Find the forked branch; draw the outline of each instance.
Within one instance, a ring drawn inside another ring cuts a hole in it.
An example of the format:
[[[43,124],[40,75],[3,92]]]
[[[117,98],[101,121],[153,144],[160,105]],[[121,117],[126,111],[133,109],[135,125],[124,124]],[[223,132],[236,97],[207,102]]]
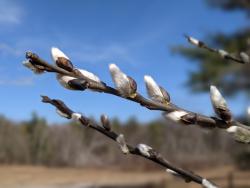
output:
[[[204,187],[209,188],[216,188],[217,186],[213,183],[205,178],[195,174],[193,172],[187,171],[177,167],[165,159],[161,154],[156,151],[151,147],[145,144],[139,144],[136,146],[129,145],[125,140],[124,136],[113,131],[109,123],[107,116],[102,116],[101,118],[102,126],[97,124],[93,122],[89,119],[81,114],[77,113],[72,110],[67,106],[61,100],[55,99],[51,99],[46,96],[42,96],[42,102],[46,103],[50,103],[52,105],[56,107],[58,114],[65,118],[74,120],[80,122],[84,127],[88,127],[95,130],[111,139],[117,143],[120,147],[121,151],[125,154],[131,154],[140,156],[146,159],[158,164],[167,170],[166,171],[185,180],[187,183],[192,181],[198,184],[200,184]]]

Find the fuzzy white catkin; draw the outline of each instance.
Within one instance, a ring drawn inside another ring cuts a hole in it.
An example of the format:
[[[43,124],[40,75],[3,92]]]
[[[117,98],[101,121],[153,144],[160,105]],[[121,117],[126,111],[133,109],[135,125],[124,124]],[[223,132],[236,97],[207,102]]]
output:
[[[172,120],[172,121],[179,122],[181,119],[181,117],[189,113],[184,111],[178,110],[180,111],[175,111],[168,113],[165,114],[165,117]]]
[[[244,63],[250,63],[250,59],[249,55],[244,52],[241,52],[240,55],[240,57]]]
[[[42,71],[37,68],[33,65],[32,64],[29,60],[26,60],[22,62],[23,65],[32,71],[33,71],[33,73],[37,74],[41,74],[45,72],[43,71]]]
[[[223,97],[219,91],[216,87],[212,85],[211,87],[210,85],[210,96],[213,107],[216,113],[219,115],[217,111],[219,111],[216,109],[221,108],[228,109],[226,101]]]
[[[153,149],[149,146],[145,144],[138,144],[136,148],[138,149],[143,156],[150,157],[150,155],[149,151]]]
[[[71,119],[75,121],[79,121],[79,119],[80,119],[82,115],[79,113],[72,113],[71,118]]]
[[[130,83],[128,78],[127,75],[122,72],[119,68],[119,67],[114,64],[110,64],[109,67],[110,72],[114,83],[117,89],[120,93],[121,95],[125,97],[129,97],[131,93]]]
[[[235,132],[239,129],[238,128],[237,126],[232,126],[228,128],[227,127],[227,132],[230,133],[237,133]]]
[[[74,77],[69,76],[58,74],[57,73],[57,77],[56,77],[59,82],[64,88],[72,90],[74,89],[72,88],[68,85],[68,82],[74,79],[77,79]]]
[[[221,57],[224,58],[228,55],[230,54],[226,51],[221,49],[219,49],[218,52]]]
[[[175,176],[179,175],[179,174],[172,170],[167,168],[166,171],[167,172]]]
[[[34,67],[29,60],[26,60],[21,63],[26,67],[30,69],[33,69]]]
[[[59,48],[53,47],[51,49],[51,55],[54,62],[55,62],[59,59],[58,58],[62,57],[68,59],[69,60],[68,56],[65,55]]]
[[[151,99],[157,102],[162,102],[164,98],[164,97],[160,89],[160,88],[151,76],[147,75],[146,76],[145,74],[144,79],[145,82],[148,95]]]
[[[250,105],[247,109],[247,115],[249,119],[250,117]]]
[[[227,129],[226,130],[227,132],[233,136],[235,140],[243,143],[250,143],[250,130],[247,129],[243,127],[236,126],[232,126]]]
[[[192,44],[196,46],[199,46],[199,40],[197,40],[197,39],[190,36],[188,37],[188,41]]]
[[[214,185],[209,181],[207,179],[203,179],[202,181],[202,185],[206,188],[218,188],[218,187]]]
[[[52,58],[54,61],[55,62],[57,61],[59,57],[63,57],[69,60],[68,56],[67,56],[59,49],[55,47],[52,47],[51,50],[51,54]],[[101,80],[94,74],[88,71],[81,69],[76,69],[85,77],[86,77],[91,80],[97,82],[101,82]]]
[[[57,61],[59,57],[63,57],[69,60],[68,56],[64,54],[61,50],[55,47],[52,47],[51,50],[51,54],[52,58],[54,61],[55,62]],[[96,82],[101,82],[99,78],[97,76],[90,72],[82,69],[77,69],[82,75]]]
[[[58,109],[56,109],[56,113],[62,117],[67,118],[68,118],[68,115],[64,113]]]
[[[101,81],[99,77],[92,73],[88,71],[81,69],[77,69],[83,76],[93,81],[100,83]]]
[[[116,139],[116,141],[119,145],[121,149],[124,154],[128,154],[129,153],[129,149],[128,148],[123,134],[120,134]]]

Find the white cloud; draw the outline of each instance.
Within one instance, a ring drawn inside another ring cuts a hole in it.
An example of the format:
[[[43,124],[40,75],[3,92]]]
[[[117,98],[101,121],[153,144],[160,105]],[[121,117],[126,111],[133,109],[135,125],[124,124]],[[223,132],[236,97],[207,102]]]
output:
[[[0,3],[0,23],[1,25],[8,24],[19,24],[23,15],[23,11],[20,5],[15,2],[16,1],[6,0],[1,0]]]

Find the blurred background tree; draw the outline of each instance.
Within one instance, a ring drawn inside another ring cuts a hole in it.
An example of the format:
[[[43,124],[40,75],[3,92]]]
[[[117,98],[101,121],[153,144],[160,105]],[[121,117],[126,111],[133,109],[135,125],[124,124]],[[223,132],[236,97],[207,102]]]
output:
[[[187,47],[181,46],[173,49],[174,51],[190,60],[189,63],[197,63],[197,68],[189,73],[189,78],[186,84],[195,92],[208,92],[210,85],[214,84],[220,88],[226,96],[232,96],[241,93],[245,94],[246,99],[250,99],[250,81],[249,77],[250,73],[250,65],[248,64],[243,65],[224,60],[216,54],[208,52],[208,51],[194,47]],[[245,28],[240,28],[235,32],[231,34],[217,33],[208,34],[203,41],[214,47],[226,50],[226,51],[235,53],[236,55],[243,51],[250,55],[250,26],[246,26]],[[206,0],[209,6],[222,9],[226,11],[233,11],[237,10],[245,12],[248,19],[250,20],[250,0]],[[250,169],[249,147],[245,147],[235,151],[234,155],[235,164],[242,169]],[[242,116],[241,121],[246,123],[246,118]],[[210,147],[216,149],[214,142]]]
[[[48,143],[48,139],[47,124],[45,119],[44,118],[40,118],[34,111],[30,120],[24,123],[23,130],[26,136],[28,147],[29,147],[30,157],[31,164],[40,164],[40,160],[41,161],[45,160],[45,155],[47,155],[47,150],[49,145]]]
[[[250,12],[250,1],[248,0],[208,0],[206,1],[212,5],[217,6],[224,9],[225,10],[231,10],[240,9],[244,11],[248,14],[250,13],[249,10]]]
[[[243,65],[239,64],[223,60],[215,54],[206,51],[206,50],[190,47],[185,47],[181,46],[181,47],[174,48],[174,51],[189,59],[189,62],[196,63],[198,64],[198,68],[190,72],[189,78],[187,84],[193,91],[197,92],[208,91],[211,84],[218,86],[226,95],[231,96],[239,93],[240,92],[246,94],[247,97],[249,97],[250,91],[250,81],[249,77],[250,73],[250,65]],[[248,26],[244,28],[240,28],[235,32],[231,34],[220,33],[216,33],[208,34],[203,41],[205,41],[212,46],[223,49],[229,52],[233,52],[239,54],[242,50],[250,55],[250,27]],[[226,11],[233,11],[237,9],[246,13],[249,20],[250,18],[250,0],[206,0],[209,6],[216,8],[220,8]]]
[[[34,165],[57,166],[86,167],[110,167],[110,166],[128,169],[143,168],[156,168],[157,166],[145,160],[141,160],[141,158],[129,157],[122,155],[118,146],[104,136],[94,131],[84,128],[79,124],[71,121],[64,124],[52,124],[48,123],[34,112],[29,121],[18,123],[10,120],[0,115],[0,164],[23,164]],[[111,119],[112,129],[116,130],[125,135],[129,143],[146,143],[160,151],[164,155],[168,156],[168,159],[186,167],[207,167],[207,165],[220,165],[231,164],[234,151],[232,147],[244,149],[245,145],[240,145],[232,140],[229,136],[222,131],[218,130],[204,132],[202,129],[179,126],[172,122],[161,120],[157,120],[146,123],[142,123],[134,118],[130,118],[125,122],[121,122],[116,119]]]

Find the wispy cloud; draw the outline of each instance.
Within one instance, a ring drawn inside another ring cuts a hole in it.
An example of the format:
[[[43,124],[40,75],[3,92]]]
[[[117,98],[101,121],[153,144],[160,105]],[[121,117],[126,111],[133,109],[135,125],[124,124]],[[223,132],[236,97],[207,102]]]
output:
[[[72,59],[79,62],[96,63],[100,62],[120,60],[126,61],[128,63],[133,64],[133,60],[134,61],[128,48],[125,47],[120,45],[112,45],[102,46],[84,45],[86,46],[81,46],[81,47],[77,49],[71,48],[70,54]]]
[[[141,34],[140,36],[135,36],[130,39],[126,41],[122,40],[121,41],[117,40],[107,40],[105,44],[102,41],[99,45],[97,41],[93,41],[93,43],[87,42],[85,44],[84,39],[77,39],[71,36],[59,34],[57,34],[57,41],[54,41],[58,48],[62,48],[66,50],[65,52],[69,55],[72,60],[78,62],[90,63],[95,64],[95,63],[111,61],[117,63],[116,62],[129,64],[133,66],[140,64],[137,53],[135,51],[142,49],[154,42],[166,34],[163,32],[153,31],[145,34]]]
[[[29,86],[33,85],[34,81],[33,77],[22,77],[14,80],[12,79],[0,79],[0,85],[9,86]]]
[[[10,45],[6,43],[0,43],[0,55],[3,56],[3,55],[6,56],[4,55],[18,56],[22,54],[23,50],[17,48]]]
[[[23,14],[23,10],[20,5],[16,2],[11,0],[1,0],[0,3],[0,23],[1,25],[6,24],[19,24],[21,21]]]

